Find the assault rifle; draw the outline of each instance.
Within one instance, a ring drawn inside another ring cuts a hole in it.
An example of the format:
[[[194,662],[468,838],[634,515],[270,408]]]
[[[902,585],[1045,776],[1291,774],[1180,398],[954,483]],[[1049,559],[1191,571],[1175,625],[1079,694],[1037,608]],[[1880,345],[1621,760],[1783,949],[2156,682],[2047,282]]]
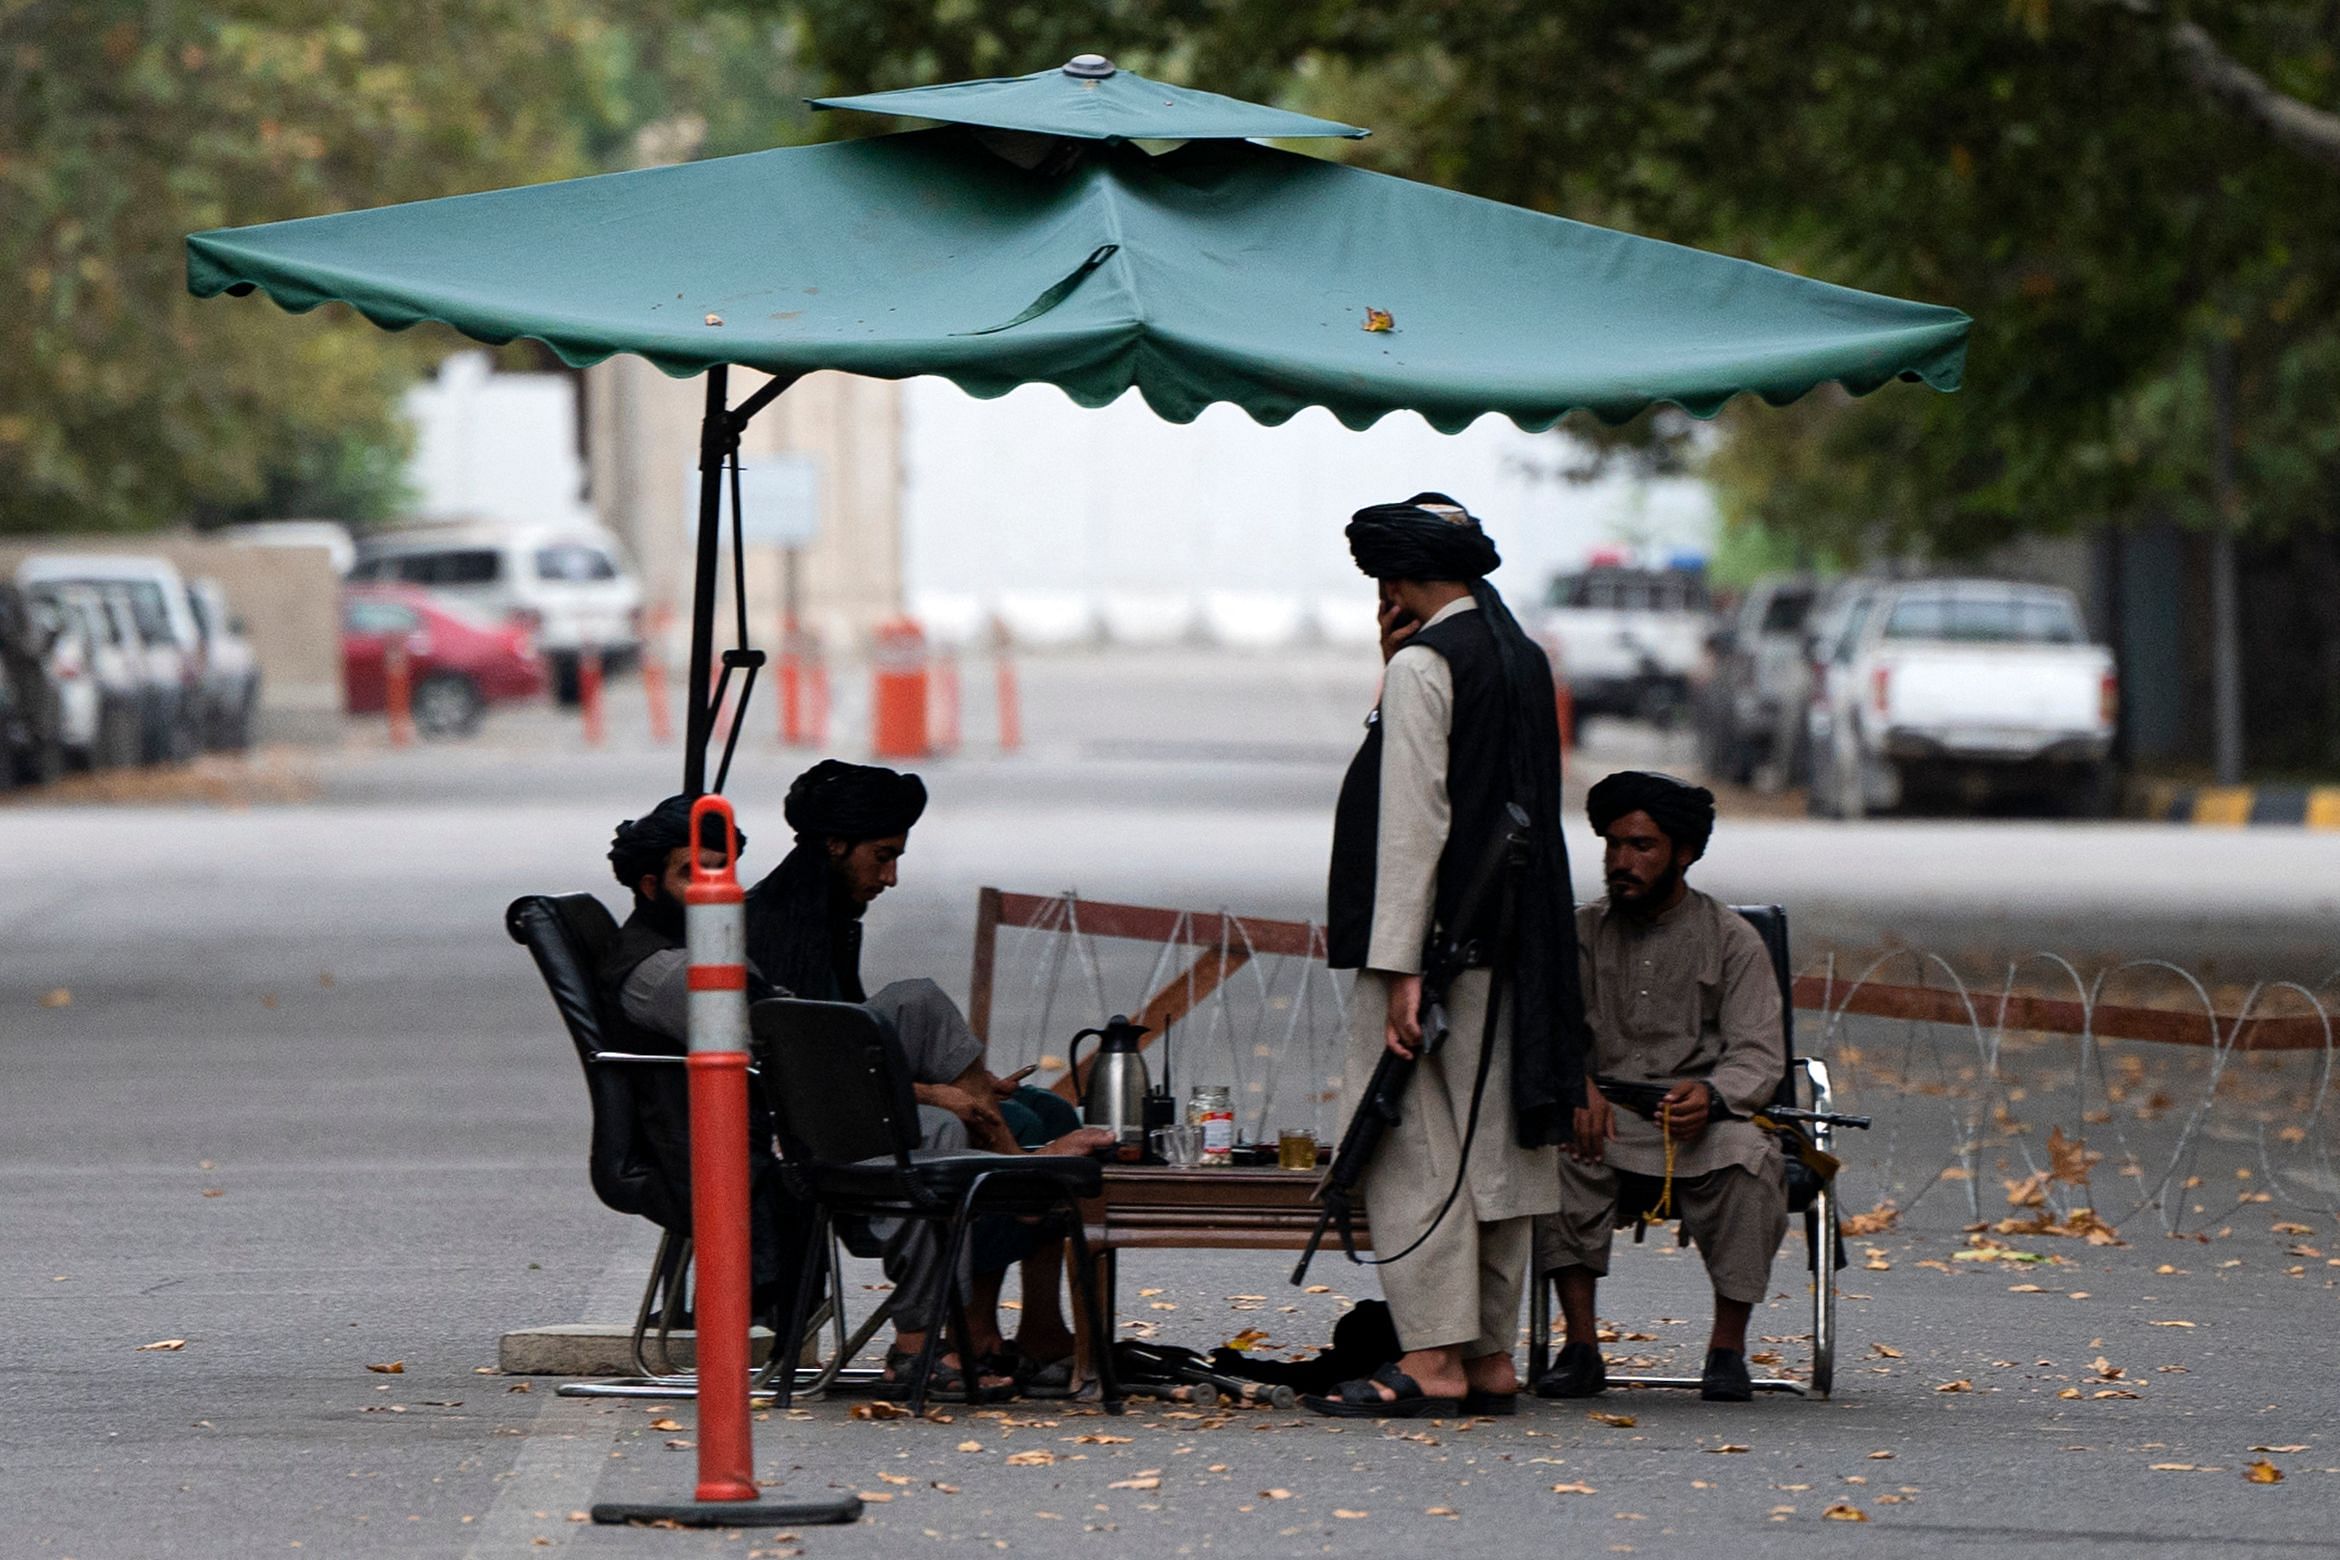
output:
[[[1356,1191],[1384,1135],[1401,1119],[1401,1100],[1420,1060],[1434,1054],[1448,1036],[1447,993],[1454,979],[1468,969],[1491,963],[1509,951],[1518,876],[1527,859],[1532,823],[1518,804],[1506,804],[1505,825],[1487,845],[1448,924],[1433,929],[1426,952],[1418,1013],[1422,1036],[1411,1059],[1384,1048],[1368,1085],[1349,1122],[1316,1196],[1323,1210],[1290,1280],[1300,1286],[1328,1230],[1337,1223],[1344,1252],[1352,1262],[1364,1262],[1356,1253],[1354,1226]],[[1483,909],[1499,894],[1497,947],[1488,948],[1460,933],[1481,922]],[[1467,1171],[1469,1144],[1465,1142],[1457,1184]],[[1483,1047],[1492,1047],[1494,1034],[1484,1036]],[[1490,1019],[1497,995],[1490,991]],[[1486,1056],[1482,1056],[1481,1084],[1483,1088]]]

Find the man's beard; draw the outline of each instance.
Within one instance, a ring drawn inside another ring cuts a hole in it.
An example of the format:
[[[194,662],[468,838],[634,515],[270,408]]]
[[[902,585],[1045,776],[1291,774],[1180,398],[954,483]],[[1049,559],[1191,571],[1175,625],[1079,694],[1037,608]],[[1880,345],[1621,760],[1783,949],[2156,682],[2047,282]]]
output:
[[[1620,892],[1620,879],[1610,878],[1607,889],[1611,905],[1629,915],[1646,916],[1654,914],[1657,908],[1671,898],[1682,877],[1680,868],[1671,868],[1643,888],[1636,890],[1635,885],[1627,884],[1625,892]]]
[[[637,893],[636,912],[651,928],[679,943],[687,940],[687,923],[684,905],[668,896],[662,886],[653,895],[645,896]]]

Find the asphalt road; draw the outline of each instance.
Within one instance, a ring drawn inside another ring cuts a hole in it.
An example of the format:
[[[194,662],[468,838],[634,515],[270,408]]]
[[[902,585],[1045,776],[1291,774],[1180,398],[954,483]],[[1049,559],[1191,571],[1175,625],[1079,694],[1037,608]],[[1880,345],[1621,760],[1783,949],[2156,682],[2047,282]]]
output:
[[[2328,1155],[2310,1066],[2256,1076],[2264,1097],[2189,1117],[2186,1059],[2145,1063],[2175,1104],[2137,1107],[2124,1145],[2148,1169],[2195,1144],[2185,1240],[2164,1238],[2150,1210],[2122,1221],[2127,1246],[2005,1236],[2044,1263],[1961,1259],[1970,1205],[1934,1176],[1958,1147],[1936,1086],[1869,1034],[1842,1067],[1892,1120],[1850,1146],[1847,1196],[1915,1202],[1900,1228],[1854,1243],[1837,1398],[1722,1407],[1677,1395],[1612,1393],[1595,1422],[1581,1405],[1533,1405],[1517,1421],[1420,1427],[1023,1409],[941,1425],[853,1422],[839,1403],[758,1425],[759,1468],[781,1495],[844,1489],[886,1495],[856,1528],[746,1537],[598,1530],[567,1519],[595,1499],[666,1499],[688,1492],[692,1418],[551,1397],[551,1384],[480,1375],[509,1327],[621,1315],[648,1257],[640,1227],[595,1206],[584,1180],[585,1104],[565,1039],[499,912],[516,892],[597,885],[608,826],[666,789],[673,764],[636,739],[589,754],[550,716],[516,714],[464,749],[356,750],[254,791],[251,804],[0,807],[0,1355],[13,1411],[0,1418],[0,1529],[10,1556],[663,1554],[892,1556],[928,1547],[1012,1553],[1385,1553],[1466,1542],[1481,1553],[2005,1553],[2340,1553],[2327,1516],[2340,1489],[2340,1387],[2328,1367],[2339,1241],[2329,1184],[2291,1158],[2245,1181],[2272,1131],[2296,1124]],[[1344,664],[1236,668],[1201,660],[1167,666],[1085,661],[1029,670],[1024,753],[932,764],[938,806],[872,932],[871,967],[963,984],[974,887],[982,883],[1306,915],[1320,882],[1327,796],[1371,680]],[[2330,960],[2335,846],[2300,834],[2015,824],[1816,825],[1732,818],[1701,876],[1720,893],[1789,902],[1804,950],[1938,940],[1984,963],[2024,944],[2243,963],[2316,983]],[[1165,1254],[1124,1263],[1124,1310],[1195,1347],[1264,1324],[1276,1348],[1321,1342],[1341,1297],[1287,1294],[1281,1261]],[[1691,1255],[1629,1248],[1601,1302],[1626,1353],[1693,1363],[1705,1305]],[[776,860],[778,799],[792,766],[756,740],[733,787],[760,861]],[[1792,1236],[1756,1328],[1794,1370],[1809,1318]],[[2003,1116],[1979,1162],[1985,1212],[2049,1129]],[[2046,1050],[2024,1058],[2034,1108],[2074,1060]],[[1668,757],[1623,733],[1584,765]],[[1316,1276],[1349,1296],[1373,1284],[1333,1261]],[[2263,1458],[2282,1482],[2243,1478]]]

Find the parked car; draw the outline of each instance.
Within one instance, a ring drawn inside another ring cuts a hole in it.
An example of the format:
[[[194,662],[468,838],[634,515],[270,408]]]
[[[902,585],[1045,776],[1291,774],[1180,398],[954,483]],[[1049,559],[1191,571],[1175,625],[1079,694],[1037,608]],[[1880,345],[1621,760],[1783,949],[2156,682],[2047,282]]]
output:
[[[217,580],[201,576],[188,584],[189,599],[204,640],[203,733],[206,747],[239,750],[250,746],[259,697],[260,669],[242,620],[230,611],[223,589]]]
[[[2067,590],[1992,580],[1956,579],[1901,583],[1876,589],[1856,606],[1832,649],[1825,686],[1825,742],[1817,717],[1810,802],[1813,812],[1856,817],[1923,797],[1971,806],[2006,796],[2036,796],[2088,814],[2109,809],[2116,779],[2110,760],[2118,690],[2111,653],[2089,641],[2077,600]]]
[[[1699,697],[1699,728],[1704,766],[1709,774],[1740,785],[1752,781],[1761,767],[1785,776],[1810,695],[1805,623],[1820,593],[1817,583],[1807,576],[1785,575],[1757,581],[1716,627],[1708,642],[1712,665]]]
[[[1537,626],[1567,682],[1575,715],[1604,714],[1648,719],[1669,725],[1689,709],[1692,678],[1703,654],[1709,626],[1709,598],[1702,570],[1601,565],[1552,580]]]
[[[125,604],[117,607],[98,586],[54,584],[35,587],[30,593],[36,613],[55,626],[50,658],[52,678],[69,691],[65,724],[68,760],[92,770],[139,763],[147,697],[142,648]]]
[[[202,634],[182,577],[174,565],[159,557],[101,554],[77,555],[35,554],[18,565],[19,584],[81,583],[97,585],[113,596],[126,596],[138,633],[149,692],[143,756],[150,762],[191,758],[199,749],[204,707],[204,647]]]
[[[367,537],[349,577],[352,584],[394,582],[421,587],[474,612],[527,630],[547,659],[562,702],[576,701],[582,652],[597,650],[607,670],[620,670],[638,654],[642,638],[642,591],[617,540],[602,530],[570,527],[465,525],[429,528]]]
[[[0,784],[39,784],[54,779],[61,770],[65,753],[66,688],[50,674],[49,654],[54,636],[20,589],[0,581]]]
[[[526,629],[490,621],[412,586],[361,586],[345,590],[343,647],[345,703],[351,714],[380,713],[388,707],[388,654],[393,644],[402,645],[407,657],[412,718],[418,730],[435,737],[468,735],[477,728],[489,704],[541,696],[547,683],[544,663]]]

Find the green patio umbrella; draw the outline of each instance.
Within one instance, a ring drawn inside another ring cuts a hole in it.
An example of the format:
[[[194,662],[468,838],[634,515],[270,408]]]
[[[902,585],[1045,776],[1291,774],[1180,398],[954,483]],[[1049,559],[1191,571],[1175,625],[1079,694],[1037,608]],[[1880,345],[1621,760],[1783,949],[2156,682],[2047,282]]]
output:
[[[1971,321],[1957,310],[1882,297],[1258,144],[1258,139],[1363,135],[1358,128],[1162,84],[1085,55],[1058,70],[817,102],[936,121],[940,127],[194,235],[188,241],[189,287],[200,296],[260,290],[295,312],[338,300],[393,330],[434,319],[487,343],[535,338],[573,366],[634,352],[675,376],[709,374],[686,782],[703,789],[721,470],[747,420],[798,375],[824,368],[890,378],[938,374],[986,398],[1038,380],[1096,407],[1135,387],[1161,416],[1184,423],[1222,400],[1271,425],[1318,404],[1355,429],[1407,408],[1449,433],[1492,411],[1536,431],[1580,407],[1615,422],[1661,402],[1707,418],[1741,392],[1783,404],[1828,381],[1861,395],[1897,378],[1955,389]],[[724,369],[736,363],[777,377],[737,407],[727,403]]]

